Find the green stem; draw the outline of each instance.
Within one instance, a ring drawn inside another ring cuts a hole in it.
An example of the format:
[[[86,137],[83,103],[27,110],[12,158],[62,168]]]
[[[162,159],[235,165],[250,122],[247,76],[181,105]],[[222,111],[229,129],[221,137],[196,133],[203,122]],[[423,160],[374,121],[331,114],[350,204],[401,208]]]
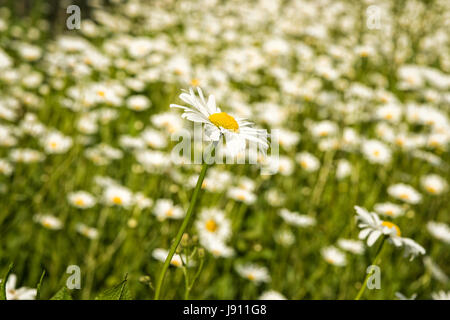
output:
[[[165,261],[158,279],[157,285],[155,291],[155,300],[159,300],[161,288],[165,275],[175,252],[180,242],[186,228],[193,214],[193,210],[196,202],[204,179],[209,165],[206,163],[204,163],[195,188],[193,193],[189,207],[186,215],[179,229],[174,241],[171,246],[169,253]]]
[[[366,276],[364,282],[357,295],[355,298],[355,300],[360,300],[361,297],[365,290],[369,278],[372,274],[372,272],[368,272]],[[384,245],[386,238],[386,236],[383,236],[383,239],[377,251],[375,258],[372,262],[371,265],[376,265],[381,255]]]

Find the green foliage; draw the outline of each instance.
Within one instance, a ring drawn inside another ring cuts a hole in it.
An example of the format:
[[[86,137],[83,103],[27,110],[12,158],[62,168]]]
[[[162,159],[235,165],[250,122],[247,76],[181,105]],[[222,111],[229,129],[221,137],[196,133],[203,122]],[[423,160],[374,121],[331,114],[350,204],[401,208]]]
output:
[[[69,290],[65,286],[61,288],[50,300],[72,300],[72,297]]]
[[[10,263],[10,264],[0,284],[0,300],[6,300],[6,284],[9,276],[11,272],[13,267],[13,263]]]
[[[125,280],[116,285],[112,288],[106,290],[98,295],[95,299],[96,300],[130,300],[132,299],[128,289],[127,282],[126,278]]]

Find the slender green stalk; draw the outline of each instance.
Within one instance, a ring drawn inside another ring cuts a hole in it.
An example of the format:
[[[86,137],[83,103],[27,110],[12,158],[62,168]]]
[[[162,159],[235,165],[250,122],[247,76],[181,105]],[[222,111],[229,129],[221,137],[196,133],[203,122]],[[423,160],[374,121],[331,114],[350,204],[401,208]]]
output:
[[[169,253],[165,261],[158,279],[155,291],[155,300],[159,300],[161,288],[165,275],[175,252],[180,242],[186,228],[193,214],[193,210],[196,202],[204,179],[209,165],[206,163],[204,163],[195,188],[193,193],[187,213],[179,229],[174,241],[171,246]]]
[[[372,272],[368,273],[367,274],[363,284],[354,300],[360,300],[361,297],[365,290],[369,278],[372,274]],[[384,235],[381,243],[378,249],[375,257],[371,264],[372,265],[376,265],[381,255],[384,245],[386,238]]]

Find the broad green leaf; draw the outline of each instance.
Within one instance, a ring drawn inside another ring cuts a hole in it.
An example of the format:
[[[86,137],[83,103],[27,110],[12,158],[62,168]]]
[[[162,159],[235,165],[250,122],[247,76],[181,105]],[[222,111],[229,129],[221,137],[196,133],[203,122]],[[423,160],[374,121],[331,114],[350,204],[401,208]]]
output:
[[[105,290],[104,292],[98,295],[95,299],[98,300],[131,300],[131,298],[127,285],[127,281],[126,279],[122,281],[122,282],[110,289]]]
[[[12,262],[9,266],[7,271],[0,284],[0,300],[6,300],[6,284],[9,276],[13,267],[13,263]]]
[[[65,286],[59,290],[50,300],[72,300],[71,294],[70,293],[68,289]]]
[[[42,282],[45,275],[45,271],[44,269],[40,278],[40,280],[37,286],[36,300],[39,300],[40,298],[40,294]]]

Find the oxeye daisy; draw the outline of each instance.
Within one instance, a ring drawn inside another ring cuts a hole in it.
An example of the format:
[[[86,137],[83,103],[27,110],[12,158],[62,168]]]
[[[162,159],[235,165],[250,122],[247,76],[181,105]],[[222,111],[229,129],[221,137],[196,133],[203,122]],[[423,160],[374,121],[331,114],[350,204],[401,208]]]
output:
[[[190,106],[183,106],[171,103],[170,107],[179,108],[184,111],[181,117],[197,123],[203,123],[205,126],[205,134],[210,141],[219,141],[224,135],[228,147],[230,147],[237,153],[245,149],[246,142],[250,141],[258,144],[258,148],[265,154],[268,147],[267,136],[266,130],[252,128],[254,124],[242,118],[232,116],[216,106],[215,97],[211,94],[206,101],[201,89],[197,87],[198,98],[191,87],[189,91],[185,91],[178,97]]]
[[[246,264],[244,265],[240,264],[236,266],[236,270],[238,274],[242,277],[247,279],[258,284],[265,282],[269,282],[271,279],[269,274],[267,268],[253,264]]]
[[[365,250],[364,243],[361,241],[354,240],[348,239],[339,239],[337,243],[339,247],[343,250],[350,252],[354,254],[361,255],[364,251]]]
[[[412,187],[408,185],[401,183],[390,186],[387,190],[388,194],[395,198],[399,199],[410,204],[416,204],[420,202],[422,198],[421,194],[418,192]]]
[[[263,292],[259,298],[259,300],[287,300],[285,296],[278,292],[273,290],[271,290]]]
[[[165,261],[168,255],[168,251],[164,249],[160,248],[156,248],[158,249],[153,250],[152,255],[153,258],[162,262],[166,262]],[[174,254],[171,260],[170,264],[176,267],[182,267],[183,265],[183,260],[184,262],[186,261],[186,257],[178,254]],[[189,266],[192,266],[192,263],[189,263]]]
[[[40,224],[44,227],[48,229],[54,230],[58,230],[62,229],[63,225],[62,221],[56,217],[51,215],[42,214],[38,214],[33,217],[34,221]]]
[[[330,247],[326,247],[321,250],[321,253],[326,262],[327,262],[333,265],[341,267],[345,266],[347,262],[345,254],[335,247],[333,246],[328,246]]]
[[[179,206],[174,205],[172,200],[170,199],[158,199],[155,204],[153,211],[156,216],[158,220],[162,221],[166,219],[180,219],[184,217],[184,210]]]
[[[215,238],[223,241],[228,239],[231,234],[231,225],[230,221],[226,218],[224,213],[221,210],[213,209],[206,209],[202,211],[196,223],[196,226],[199,233],[200,238],[205,240]]]
[[[438,195],[446,191],[447,187],[447,183],[443,178],[438,175],[434,174],[429,174],[431,175],[424,176],[421,180],[422,187],[430,194],[434,195]]]
[[[316,222],[314,218],[306,215],[302,215],[297,212],[292,212],[286,209],[280,209],[279,214],[288,224],[300,227],[307,227],[315,225]]]
[[[17,280],[17,276],[14,274],[10,274],[6,282],[5,286],[6,296],[6,300],[33,300],[36,298],[37,290],[33,288],[24,287],[18,288],[16,288]]]
[[[90,208],[94,206],[96,202],[95,198],[89,193],[84,191],[79,191],[75,192],[69,193],[68,198],[70,204],[76,207],[81,209],[85,209]]]
[[[402,216],[404,213],[404,209],[400,206],[399,205],[388,202],[386,203],[379,203],[375,204],[374,209],[375,212],[381,215],[389,216],[394,218],[397,217]]]
[[[449,244],[450,244],[450,227],[446,224],[441,222],[429,221],[427,224],[427,229],[431,235],[437,239]]]
[[[370,212],[361,207],[355,206],[355,209],[357,213],[357,219],[359,222],[358,226],[362,229],[359,234],[359,238],[362,240],[367,238],[367,244],[369,247],[373,245],[379,237],[384,235],[387,239],[397,247],[405,247],[405,255],[410,255],[411,259],[420,254],[425,254],[425,249],[413,240],[409,238],[401,237],[401,230],[397,225],[389,221],[381,220],[376,213]]]

